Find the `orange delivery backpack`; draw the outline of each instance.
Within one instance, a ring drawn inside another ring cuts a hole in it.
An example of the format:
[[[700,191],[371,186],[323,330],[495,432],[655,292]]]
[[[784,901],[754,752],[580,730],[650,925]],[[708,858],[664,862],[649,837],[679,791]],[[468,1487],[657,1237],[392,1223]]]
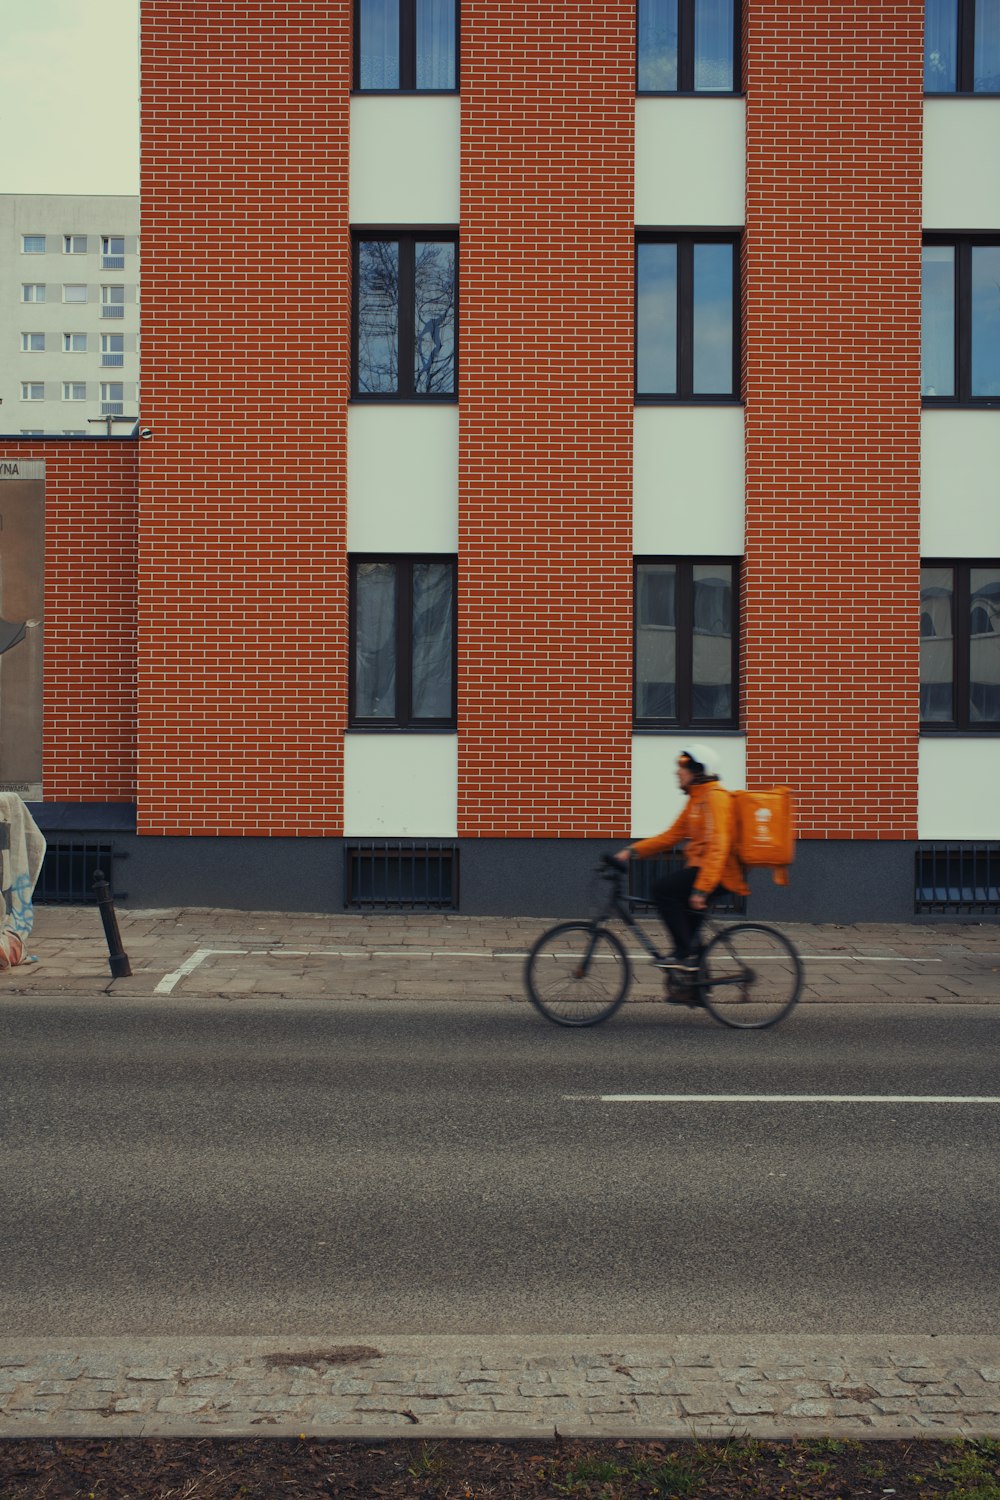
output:
[[[772,867],[774,882],[779,885],[788,885],[788,869],[794,858],[795,839],[793,798],[789,787],[774,787],[764,791],[733,791],[735,832],[734,847],[737,857],[745,867]]]

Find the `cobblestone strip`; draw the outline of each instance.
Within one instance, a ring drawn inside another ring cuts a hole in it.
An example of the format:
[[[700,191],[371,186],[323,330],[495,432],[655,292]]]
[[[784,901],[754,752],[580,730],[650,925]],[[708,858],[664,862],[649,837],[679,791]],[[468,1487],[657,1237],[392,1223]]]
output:
[[[1000,1435],[1000,1338],[943,1344],[933,1340],[771,1340],[744,1345],[678,1338],[655,1341],[391,1339],[344,1345],[222,1340],[200,1346],[167,1340],[87,1348],[80,1343],[0,1349],[0,1436],[145,1433],[266,1432],[515,1436],[525,1433],[617,1435],[644,1432],[676,1437],[747,1433],[761,1437],[837,1433],[871,1438],[902,1434],[942,1436],[958,1433]]]

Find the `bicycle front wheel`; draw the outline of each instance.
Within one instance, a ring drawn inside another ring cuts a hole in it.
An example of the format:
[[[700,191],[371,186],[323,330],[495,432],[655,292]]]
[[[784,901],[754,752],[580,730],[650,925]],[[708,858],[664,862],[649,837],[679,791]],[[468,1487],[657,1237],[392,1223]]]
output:
[[[738,923],[721,929],[706,946],[701,959],[700,979],[705,1007],[719,1023],[738,1029],[763,1029],[772,1026],[789,1014],[798,1000],[802,981],[801,962],[793,945],[782,933],[766,925],[749,923]]]
[[[631,977],[630,963],[623,946],[613,933],[593,923],[573,922],[556,926],[542,934],[529,953],[525,968],[525,983],[529,999],[547,1019],[559,1025],[577,1027],[594,1025],[608,1019],[624,1001]]]

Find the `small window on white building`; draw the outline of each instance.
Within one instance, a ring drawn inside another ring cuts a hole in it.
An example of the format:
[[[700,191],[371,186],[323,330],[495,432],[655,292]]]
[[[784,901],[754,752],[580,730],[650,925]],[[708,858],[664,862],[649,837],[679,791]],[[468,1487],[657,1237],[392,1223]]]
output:
[[[82,353],[87,352],[87,334],[82,332],[63,333],[63,352],[74,353]]]
[[[41,401],[45,399],[45,387],[44,382],[21,382],[21,401]]]
[[[101,364],[105,367],[122,367],[124,362],[124,335],[103,333],[101,337]]]
[[[82,304],[87,302],[87,288],[86,284],[63,284],[63,302],[67,303]]]
[[[22,236],[22,253],[27,254],[44,254],[46,251],[46,235],[26,234]]]
[[[101,415],[122,415],[124,410],[124,382],[102,382],[101,387]]]
[[[107,318],[122,318],[124,314],[125,286],[103,285],[101,289],[102,317]]]
[[[64,382],[62,387],[63,393],[62,399],[66,401],[85,401],[87,398],[87,388],[85,382]]]
[[[21,337],[21,348],[23,352],[41,352],[45,350],[45,334],[41,332],[22,332]]]
[[[22,284],[22,302],[29,303],[42,303],[46,301],[46,284]]]
[[[87,253],[87,236],[80,234],[68,234],[63,236],[63,253],[78,255]]]
[[[101,244],[102,250],[102,269],[120,269],[124,267],[125,261],[125,241],[123,236],[102,236]]]

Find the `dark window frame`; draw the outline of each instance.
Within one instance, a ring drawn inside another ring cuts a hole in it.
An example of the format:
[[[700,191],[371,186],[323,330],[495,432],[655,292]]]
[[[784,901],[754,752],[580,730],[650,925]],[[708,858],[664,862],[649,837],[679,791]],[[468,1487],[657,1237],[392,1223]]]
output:
[[[920,735],[963,734],[1000,736],[1000,720],[972,720],[969,705],[971,669],[970,601],[971,597],[970,571],[977,568],[994,568],[1000,570],[1000,557],[977,558],[921,558],[920,570],[936,568],[952,570],[952,701],[953,717],[949,720],[920,720]]]
[[[348,561],[348,642],[349,664],[348,729],[375,733],[454,732],[457,728],[458,610],[458,560],[455,554],[427,553],[387,553],[359,552],[350,554]],[[396,712],[392,718],[361,717],[356,713],[357,566],[365,563],[386,563],[396,566]],[[412,649],[413,641],[412,574],[414,564],[433,563],[450,565],[452,581],[452,692],[451,711],[448,716],[433,718],[414,718],[412,712]]]
[[[926,98],[952,98],[960,96],[982,98],[1000,97],[1000,91],[992,90],[978,91],[974,89],[976,0],[957,0],[956,57],[956,88],[952,90],[923,90]],[[926,33],[924,42],[926,58]]]
[[[696,90],[694,83],[695,61],[695,0],[678,0],[678,50],[677,64],[678,86],[673,90],[639,89],[639,36],[638,13],[639,0],[636,0],[636,23],[635,84],[637,97],[675,98],[682,96],[701,98],[728,98],[741,96],[743,92],[742,79],[743,72],[742,45],[742,0],[732,0],[734,29],[733,86],[731,90]]]
[[[633,281],[634,289],[634,402],[638,405],[687,404],[731,405],[741,404],[742,342],[741,272],[742,252],[742,231],[738,229],[644,229],[635,232]],[[730,244],[733,248],[733,348],[731,393],[700,393],[694,391],[694,247],[703,244]],[[677,269],[677,391],[673,393],[641,393],[638,389],[639,359],[639,247],[643,244],[676,244],[678,248]]]
[[[420,97],[459,93],[461,8],[460,0],[456,0],[454,49],[455,63],[455,83],[451,89],[418,89],[416,82],[416,0],[399,0],[399,85],[395,88],[366,89],[360,82],[361,64],[361,33],[360,0],[355,0],[352,7],[353,19],[353,66],[352,89],[355,93],[392,95],[412,93]]]
[[[742,557],[718,554],[696,555],[658,554],[635,556],[633,562],[632,718],[634,730],[644,732],[673,733],[679,730],[697,729],[701,732],[715,730],[730,732],[740,728],[741,699],[740,692],[740,663],[742,576]],[[731,672],[732,714],[727,718],[695,718],[692,713],[694,621],[694,591],[693,568],[703,566],[729,566],[732,570],[732,609]],[[637,710],[639,621],[638,617],[639,573],[641,567],[666,565],[676,567],[675,637],[676,645],[675,669],[676,673],[675,693],[677,712],[675,717],[640,717]]]
[[[976,246],[1000,246],[1000,234],[994,231],[927,231],[922,236],[922,246],[949,246],[955,249],[954,352],[954,375],[955,395],[933,396],[921,394],[924,406],[970,406],[982,409],[1000,409],[1000,396],[977,396],[972,393],[972,248]]]
[[[460,321],[459,292],[459,231],[453,227],[407,228],[401,229],[351,227],[351,401],[383,403],[405,402],[457,404],[459,397],[460,355],[459,341]],[[455,246],[454,342],[454,389],[450,392],[418,392],[413,387],[413,363],[415,291],[415,244],[428,241],[449,243]],[[359,247],[361,242],[379,241],[399,244],[399,291],[397,311],[397,363],[400,388],[393,392],[367,392],[358,389],[359,357],[359,306],[356,291],[359,279]],[[406,388],[402,388],[404,370],[406,374]]]

